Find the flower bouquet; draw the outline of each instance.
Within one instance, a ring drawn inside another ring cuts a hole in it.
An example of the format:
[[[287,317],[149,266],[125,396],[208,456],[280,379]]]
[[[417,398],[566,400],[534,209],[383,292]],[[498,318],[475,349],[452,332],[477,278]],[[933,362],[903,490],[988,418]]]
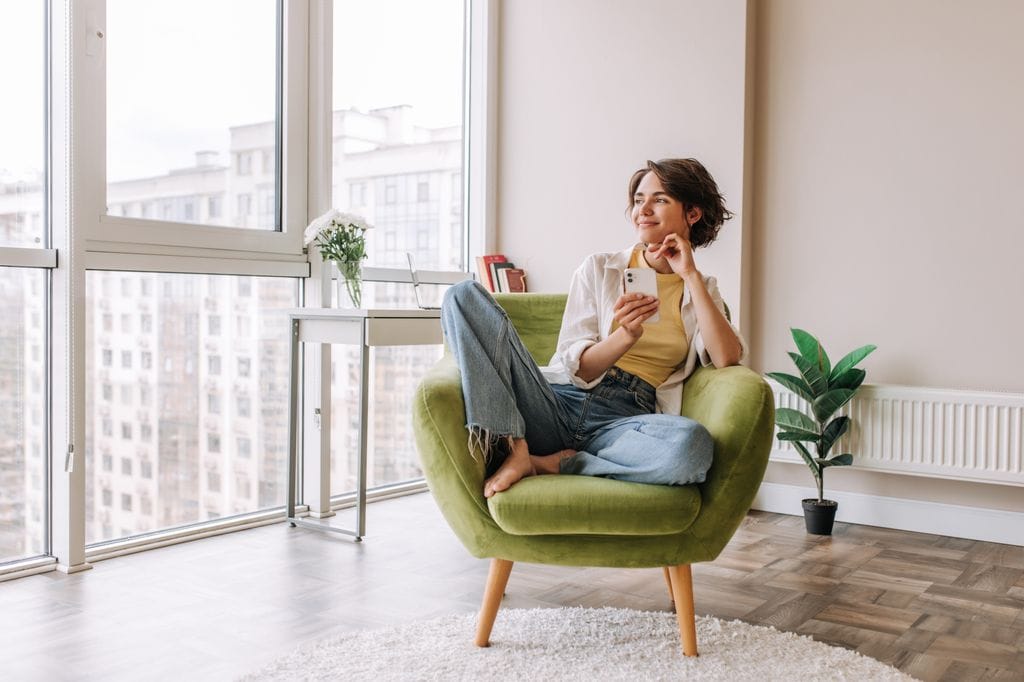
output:
[[[315,243],[318,247],[323,261],[332,261],[338,269],[339,279],[343,279],[349,297],[356,309],[361,307],[361,261],[367,257],[365,246],[365,232],[373,227],[361,216],[342,212],[332,209],[311,222],[304,232],[304,244]]]

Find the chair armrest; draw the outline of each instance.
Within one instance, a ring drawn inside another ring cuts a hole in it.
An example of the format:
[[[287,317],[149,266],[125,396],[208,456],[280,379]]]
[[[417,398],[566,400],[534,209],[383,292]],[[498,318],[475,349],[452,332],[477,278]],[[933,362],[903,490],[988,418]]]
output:
[[[715,442],[715,456],[706,480],[700,487],[702,495],[702,512],[689,530],[714,557],[724,548],[748,511],[763,478],[771,449],[774,426],[774,397],[770,388],[761,376],[746,367],[737,366],[721,369],[701,368],[689,377],[684,386],[682,414],[698,421],[709,430]]]
[[[487,552],[494,539],[501,531],[492,519],[483,496],[484,462],[470,453],[460,372],[452,357],[447,354],[431,368],[418,386],[413,403],[413,424],[417,447],[427,482],[445,518],[456,534],[473,555],[479,557],[492,556]]]

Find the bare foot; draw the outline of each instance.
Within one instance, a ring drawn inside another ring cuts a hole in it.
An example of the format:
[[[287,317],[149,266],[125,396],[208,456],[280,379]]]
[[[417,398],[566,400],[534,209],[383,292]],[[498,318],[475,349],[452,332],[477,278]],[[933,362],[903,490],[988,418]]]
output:
[[[530,456],[537,474],[560,474],[560,462],[566,458],[575,455],[577,451],[570,449],[565,449],[549,455],[539,456]]]
[[[512,450],[505,461],[493,475],[484,482],[484,497],[488,498],[499,492],[506,490],[524,477],[532,476],[536,473],[525,439],[513,439]]]

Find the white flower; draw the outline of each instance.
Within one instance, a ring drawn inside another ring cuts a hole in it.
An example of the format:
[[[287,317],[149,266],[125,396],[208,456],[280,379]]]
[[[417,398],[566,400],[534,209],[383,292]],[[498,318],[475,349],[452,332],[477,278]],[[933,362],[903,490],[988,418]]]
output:
[[[319,234],[325,228],[342,215],[338,210],[333,208],[311,222],[304,231],[304,244],[310,244]]]
[[[366,221],[364,217],[357,214],[345,213],[338,213],[334,218],[332,222],[342,225],[346,225],[366,231],[374,227]]]

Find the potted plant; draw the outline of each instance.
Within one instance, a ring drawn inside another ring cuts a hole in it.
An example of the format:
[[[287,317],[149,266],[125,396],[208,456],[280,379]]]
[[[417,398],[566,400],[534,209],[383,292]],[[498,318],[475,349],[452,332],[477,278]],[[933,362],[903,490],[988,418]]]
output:
[[[336,269],[337,284],[336,305],[344,302],[345,298],[356,308],[361,308],[361,261],[366,258],[366,231],[372,228],[362,216],[342,212],[332,209],[309,224],[304,233],[304,244],[315,243],[318,247],[323,261],[331,261]]]
[[[830,535],[838,505],[836,501],[824,499],[823,476],[825,469],[832,466],[849,466],[854,456],[849,453],[830,455],[831,449],[850,427],[852,420],[847,416],[832,417],[838,410],[851,400],[864,380],[867,372],[855,366],[875,349],[876,345],[866,345],[847,354],[833,368],[825,350],[815,337],[801,329],[790,329],[798,351],[788,353],[799,371],[799,376],[773,372],[766,375],[793,392],[807,403],[809,414],[797,409],[781,408],[776,411],[776,424],[779,429],[778,440],[791,442],[810,469],[817,486],[818,497],[802,500],[806,528],[809,533]]]

